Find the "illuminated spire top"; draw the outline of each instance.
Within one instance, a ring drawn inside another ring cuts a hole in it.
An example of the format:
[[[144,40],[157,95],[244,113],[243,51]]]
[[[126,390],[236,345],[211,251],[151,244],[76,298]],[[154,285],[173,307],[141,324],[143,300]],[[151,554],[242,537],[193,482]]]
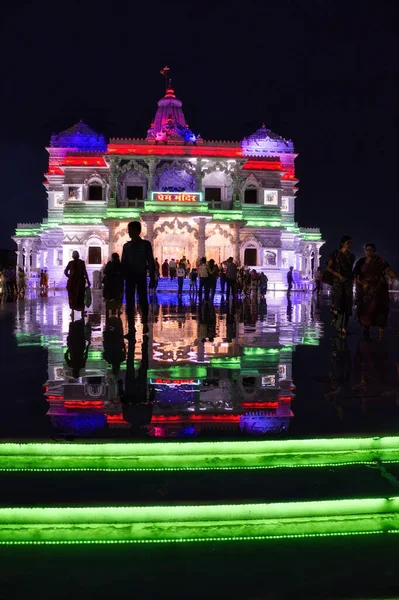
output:
[[[188,126],[186,122],[182,108],[182,102],[176,96],[169,74],[170,69],[166,67],[160,71],[165,78],[165,96],[158,101],[158,108],[154,120],[148,132],[147,139],[153,139],[165,142],[168,140],[191,142],[195,142],[195,136],[188,130]]]

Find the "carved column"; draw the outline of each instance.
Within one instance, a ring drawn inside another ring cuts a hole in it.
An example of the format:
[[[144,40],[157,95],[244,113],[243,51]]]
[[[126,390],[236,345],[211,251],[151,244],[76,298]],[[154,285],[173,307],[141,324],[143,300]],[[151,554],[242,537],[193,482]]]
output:
[[[200,259],[206,255],[206,235],[205,231],[207,219],[203,217],[199,217],[198,222],[199,225],[198,230],[198,258],[201,258]]]
[[[17,243],[17,266],[19,267],[23,267],[23,258],[22,243],[23,242],[19,241]]]
[[[30,254],[32,245],[32,241],[30,240],[26,240],[25,245],[25,270],[28,276],[30,275],[31,268],[30,267]]]
[[[240,233],[241,223],[237,222],[235,224],[235,256],[234,258],[237,264],[240,265]]]
[[[117,193],[117,159],[111,156],[110,161],[110,167],[109,190],[109,196],[108,207],[116,207]]]
[[[202,168],[203,164],[202,159],[198,158],[197,159],[195,170],[196,184],[197,188],[197,192],[202,192],[202,179],[203,175],[202,172]]]
[[[156,159],[152,157],[145,161],[148,166],[148,174],[147,178],[148,182],[147,199],[151,201],[151,194],[153,190],[153,183],[156,167],[159,161],[159,160]]]
[[[241,200],[240,195],[242,183],[244,179],[241,172],[239,163],[237,161],[234,165],[234,171],[232,175],[231,174],[232,180],[232,190],[233,208],[237,209],[241,209]]]

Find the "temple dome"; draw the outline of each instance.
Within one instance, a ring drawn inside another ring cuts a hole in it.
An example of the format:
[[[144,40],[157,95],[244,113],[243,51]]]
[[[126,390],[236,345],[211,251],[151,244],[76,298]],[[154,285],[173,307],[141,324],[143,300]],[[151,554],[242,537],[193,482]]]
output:
[[[69,148],[79,151],[106,152],[107,150],[107,145],[104,137],[93,130],[81,120],[80,122],[60,133],[52,135],[50,141],[50,147]]]
[[[257,131],[248,137],[242,140],[241,144],[244,156],[268,156],[283,153],[293,153],[294,149],[293,142],[274,133],[263,124]]]
[[[189,129],[185,119],[182,107],[182,103],[176,96],[170,83],[166,90],[165,96],[158,101],[158,108],[153,123],[148,131],[147,138],[149,140],[162,141],[166,143],[169,140],[174,141],[195,142],[197,138]]]

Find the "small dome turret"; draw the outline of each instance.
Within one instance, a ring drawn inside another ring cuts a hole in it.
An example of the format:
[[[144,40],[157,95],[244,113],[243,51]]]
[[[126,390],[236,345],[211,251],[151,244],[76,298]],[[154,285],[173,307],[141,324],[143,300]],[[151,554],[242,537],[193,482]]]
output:
[[[293,153],[294,149],[293,142],[282,137],[274,133],[263,124],[257,131],[248,137],[243,139],[241,143],[244,156],[270,156],[282,153]]]
[[[57,148],[69,148],[78,151],[107,152],[107,145],[104,136],[94,131],[82,121],[60,133],[52,135],[50,141],[50,147]]]

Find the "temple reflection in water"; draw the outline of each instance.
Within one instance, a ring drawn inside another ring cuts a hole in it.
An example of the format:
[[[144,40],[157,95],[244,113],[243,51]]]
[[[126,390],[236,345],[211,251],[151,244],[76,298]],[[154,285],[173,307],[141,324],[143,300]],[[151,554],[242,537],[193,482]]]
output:
[[[152,437],[181,437],[198,435],[215,437],[275,434],[286,431],[293,416],[291,404],[295,389],[292,379],[292,360],[295,347],[300,344],[317,345],[322,334],[322,324],[314,313],[311,299],[299,294],[292,303],[282,294],[271,295],[267,304],[246,302],[233,306],[226,303],[204,304],[199,308],[185,295],[180,303],[171,294],[157,295],[151,305],[151,333],[143,342],[139,326],[136,344],[124,339],[125,317],[106,317],[101,295],[94,295],[94,303],[86,321],[70,322],[70,313],[65,295],[61,293],[47,300],[34,299],[18,308],[20,312],[16,334],[18,345],[40,345],[48,349],[48,380],[45,384],[49,418],[54,429],[60,435],[83,436],[119,436],[147,434]]]

